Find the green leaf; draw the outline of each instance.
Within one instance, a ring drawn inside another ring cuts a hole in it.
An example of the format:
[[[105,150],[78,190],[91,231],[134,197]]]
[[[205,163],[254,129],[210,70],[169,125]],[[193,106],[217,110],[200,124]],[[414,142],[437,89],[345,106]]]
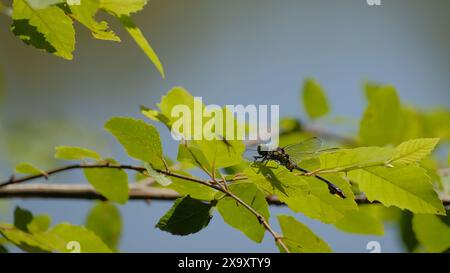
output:
[[[53,248],[47,244],[49,242],[38,240],[41,238],[35,238],[35,236],[29,233],[17,228],[13,225],[0,223],[0,234],[6,238],[12,243],[21,249],[27,252],[34,252],[32,253],[40,252],[38,253],[45,252],[49,252],[53,251]]]
[[[163,174],[159,173],[152,168],[150,164],[146,163],[145,162],[144,166],[146,169],[148,175],[154,179],[158,183],[162,186],[167,186],[171,184],[172,183],[171,179],[166,176]]]
[[[307,113],[310,119],[314,119],[325,116],[330,111],[328,102],[324,91],[321,87],[315,80],[311,79],[307,79],[304,84],[303,89],[303,102]]]
[[[349,178],[354,182],[358,183],[360,190],[364,192],[370,201],[377,200],[387,206],[394,205],[402,209],[407,209],[415,213],[446,214],[443,205],[430,182],[430,177],[426,174],[425,170],[415,165],[399,165],[392,168],[386,167],[371,167],[355,170],[348,173]]]
[[[45,232],[39,229],[33,229],[31,233],[25,232],[17,228],[12,225],[0,223],[0,233],[10,241],[20,248],[28,252],[50,252],[54,251],[61,252],[71,252],[67,247],[69,242],[76,242],[80,244],[81,252],[111,252],[111,250],[92,232],[81,226],[75,226],[68,223],[63,223],[59,224],[50,230]]]
[[[129,15],[130,13],[134,13],[143,9],[147,2],[147,0],[98,0],[101,8],[102,8],[114,14],[119,15]]]
[[[49,215],[37,215],[39,216],[35,216],[33,219],[27,226],[28,231],[32,233],[37,232],[46,232],[49,228],[51,223],[51,219]]]
[[[387,144],[396,143],[400,138],[402,131],[402,114],[400,106],[400,102],[395,88],[391,86],[386,86],[381,88],[373,94],[368,106],[360,123],[360,128],[359,135],[363,142],[367,145],[383,146]]]
[[[114,117],[105,124],[105,128],[113,134],[126,150],[129,156],[149,163],[155,166],[162,166],[162,148],[159,134],[154,126],[146,123],[144,121],[131,118],[119,117]]]
[[[404,142],[397,146],[395,156],[389,161],[392,162],[408,164],[419,162],[428,156],[434,149],[439,142],[439,138],[424,138],[420,139],[416,139]]]
[[[206,186],[199,183],[189,181],[182,179],[171,177],[172,183],[166,187],[173,190],[174,190],[183,196],[189,195],[192,198],[200,200],[209,201],[213,200],[215,195],[218,191]],[[186,176],[190,176],[189,174],[181,172],[177,172]]]
[[[336,170],[356,168],[360,168],[368,166],[379,165],[383,165],[390,159],[394,156],[395,152],[394,150],[389,148],[371,147],[359,147],[361,148],[349,149],[341,149],[334,152],[326,153],[321,154],[319,158],[320,160],[320,169],[331,169]]]
[[[408,107],[403,106],[401,110],[402,110],[402,116],[403,122],[401,130],[402,132],[400,141],[404,141],[419,138],[426,136],[424,128],[425,124],[423,116],[423,113],[419,112],[419,110],[410,106]],[[434,137],[436,136],[430,135]]]
[[[160,122],[164,124],[170,129],[170,125],[171,123],[170,118],[166,116],[157,110],[146,107],[141,105],[140,108],[143,115],[152,120]]]
[[[413,222],[413,229],[419,242],[425,247],[428,252],[443,252],[450,248],[450,226],[447,225],[436,216],[434,215],[418,214],[414,215]]]
[[[265,232],[265,228],[260,222],[258,218],[242,205],[229,196],[224,197],[224,193],[218,193],[217,198],[218,199],[217,208],[226,223],[242,232],[253,241],[260,243],[263,239]],[[265,194],[261,191],[258,188],[255,184],[249,183],[237,183],[229,186],[229,190],[247,204],[263,216],[267,221],[270,215],[267,202],[265,198]]]
[[[378,235],[384,235],[384,228],[382,219],[378,216],[376,210],[373,209],[377,206],[374,204],[370,205],[360,205],[358,210],[353,211],[349,211],[344,217],[335,223],[335,227],[343,231],[353,233],[364,234],[371,235],[369,234]]]
[[[245,149],[245,145],[239,140],[228,140],[225,131],[221,134],[217,131],[213,132],[217,138],[212,140],[200,139],[203,135],[203,127],[210,119],[201,115],[201,111],[205,110],[205,105],[198,99],[193,97],[191,94],[181,87],[175,87],[162,97],[159,107],[162,112],[156,113],[152,110],[151,117],[157,119],[156,115],[167,117],[169,120],[162,119],[170,129],[183,136],[186,140],[195,139],[187,144],[188,146],[203,166],[209,170],[216,168],[222,168],[238,164],[242,161],[242,154]],[[174,128],[174,123],[179,121],[181,117],[172,117],[172,110],[179,105],[183,105],[190,110],[191,119],[190,130],[187,128]],[[228,125],[238,129],[239,125],[233,115],[228,119],[230,113],[226,109],[222,109],[223,121],[223,129]],[[188,150],[180,146],[178,158],[189,162],[199,167],[198,161],[197,163]],[[196,137],[196,133],[202,134]]]
[[[198,232],[209,224],[211,217],[211,204],[204,203],[189,196],[178,198],[174,203],[170,210],[160,219],[156,226],[159,229],[175,235],[182,235],[182,236]]]
[[[292,133],[299,132],[302,130],[302,126],[301,122],[297,119],[295,118],[285,117],[280,119],[280,124],[279,122],[280,130],[280,134],[288,134]]]
[[[33,218],[33,214],[29,211],[18,206],[15,208],[14,215],[14,226],[23,231],[28,232],[28,224],[32,222]]]
[[[173,88],[164,96],[162,96],[161,101],[158,105],[162,114],[165,116],[170,118],[173,123],[172,113],[172,109],[177,105],[186,105],[189,109],[194,110],[194,98],[187,90],[182,87],[178,86]],[[202,104],[202,111],[204,107]]]
[[[110,248],[93,232],[81,226],[75,226],[68,223],[61,223],[56,226],[49,231],[45,234],[48,239],[55,249],[60,252],[70,252],[70,249],[66,248],[68,243],[74,241],[79,243],[81,248],[79,250],[83,253],[108,253],[112,252]]]
[[[65,14],[63,10],[55,6],[50,6],[39,9],[34,7],[27,2],[27,0],[14,0],[13,3],[13,15],[12,13],[13,20],[28,20],[28,25],[36,27],[37,32],[42,33],[47,41],[56,51],[51,53],[66,59],[72,59],[73,57],[72,53],[75,47],[75,32],[72,24],[72,20]],[[23,36],[19,36],[20,39]],[[34,45],[36,43],[30,43]]]
[[[42,174],[46,175],[46,173],[38,168],[28,163],[19,163],[15,168],[15,172],[23,174],[35,175]]]
[[[431,182],[435,188],[436,190],[441,191],[445,190],[444,180],[440,175],[439,171],[440,165],[439,161],[430,156],[420,161],[420,167],[424,168],[429,176],[430,176]]]
[[[342,218],[348,211],[357,209],[357,206],[353,198],[354,196],[347,181],[334,174],[323,175],[336,185],[343,191],[347,198],[343,199],[331,194],[325,183],[313,177],[308,177],[298,176],[281,167],[273,170],[274,165],[269,164],[267,167],[261,166],[258,174],[253,168],[247,168],[244,172],[250,182],[254,183],[264,190],[268,194],[277,195],[281,201],[287,204],[287,206],[295,212],[300,212],[311,218],[320,220],[325,223],[333,223]]]
[[[183,144],[179,144],[177,159],[179,162],[183,162],[191,164],[198,167],[203,167],[209,170],[211,169],[211,166],[201,149],[197,147],[192,145],[188,146],[182,143]]]
[[[96,152],[88,149],[72,146],[58,146],[56,147],[55,148],[55,158],[67,160],[80,160],[89,159],[87,158],[93,159],[100,160],[101,156]]]
[[[231,166],[238,164],[242,161],[242,155],[245,150],[245,145],[240,141],[232,140],[234,141],[214,140],[206,140],[204,141],[197,141],[195,142],[198,146],[205,156],[210,165],[217,169],[218,168],[223,168]]]
[[[80,4],[74,5],[70,5],[70,10],[72,13],[72,17],[78,21],[86,27],[91,31],[94,38],[102,40],[120,41],[120,39],[109,27],[107,22],[103,21],[97,22],[94,17],[99,9],[99,2],[96,0],[82,0]]]
[[[48,42],[43,34],[38,31],[36,27],[30,25],[29,20],[22,19],[20,20],[14,20],[11,26],[11,30],[13,34],[21,39],[25,44],[34,46],[35,48],[44,50],[50,53],[55,53],[56,49]]]
[[[369,101],[373,98],[376,93],[376,92],[383,86],[378,83],[373,82],[369,81],[365,81],[363,85],[363,89],[366,97]]]
[[[92,208],[89,213],[87,217],[86,223],[86,227],[97,235],[107,244],[109,248],[113,249],[117,249],[118,244],[122,233],[122,226],[123,226],[121,217],[120,212],[117,207],[110,203],[106,202],[97,202]]]
[[[130,17],[126,15],[122,15],[118,17],[118,18],[127,31],[131,36],[137,44],[147,56],[155,66],[161,75],[162,78],[165,78],[165,74],[164,69],[157,55],[145,37],[141,31],[134,23]]]
[[[450,126],[448,126],[450,119],[450,110],[443,108],[445,109],[438,109],[424,115],[423,120],[424,129],[426,136],[431,137],[438,137],[444,139],[450,140]]]
[[[94,188],[98,192],[111,201],[114,201],[120,204],[124,204],[128,201],[129,195],[128,179],[127,174],[124,170],[120,169],[102,168],[87,168],[89,169],[84,169],[84,173],[88,181]]]
[[[278,219],[283,236],[283,241],[290,251],[294,253],[327,253],[332,251],[328,244],[312,232],[308,227],[301,223],[297,221],[294,217],[290,216],[282,215],[278,215]]]

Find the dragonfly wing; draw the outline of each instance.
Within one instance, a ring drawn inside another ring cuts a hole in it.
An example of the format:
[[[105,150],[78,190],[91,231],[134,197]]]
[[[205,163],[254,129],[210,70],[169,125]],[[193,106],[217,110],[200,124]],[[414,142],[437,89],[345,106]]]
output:
[[[285,152],[289,155],[290,159],[295,163],[298,164],[302,161],[320,156],[320,154],[328,152],[332,152],[337,150],[340,148],[334,148],[320,149],[323,145],[321,140],[316,138],[315,138],[304,141],[307,143],[301,143],[289,146],[285,148]]]
[[[319,151],[322,146],[322,141],[318,138],[311,138],[296,144],[286,146],[284,149],[285,153],[288,154],[290,159],[296,163],[298,163],[303,160],[310,158],[313,158],[318,156],[317,152]]]
[[[303,141],[299,143],[288,145],[284,147],[285,152],[289,154],[290,153],[294,153],[298,152],[309,153],[319,151],[322,146],[322,140],[316,137],[315,137]]]

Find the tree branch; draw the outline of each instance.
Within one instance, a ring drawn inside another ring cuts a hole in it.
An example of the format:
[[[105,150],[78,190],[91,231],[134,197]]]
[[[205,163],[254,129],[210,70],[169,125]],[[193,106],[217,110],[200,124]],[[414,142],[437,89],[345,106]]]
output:
[[[91,185],[85,184],[48,184],[34,183],[32,184],[25,184],[11,185],[0,188],[0,198],[44,198],[67,199],[107,200],[102,195],[95,191]],[[141,184],[130,184],[129,200],[158,200],[167,201],[174,200],[180,197],[178,193],[170,189],[165,188],[151,187]],[[272,205],[284,205],[284,203],[279,200],[277,196],[267,196],[268,203]],[[355,196],[355,201],[360,204],[367,204],[371,203],[366,197],[362,195]],[[450,197],[446,197],[441,199],[445,206],[450,206]]]
[[[0,183],[0,197],[5,196],[11,197],[11,192],[7,189],[11,190],[11,187],[19,187],[15,189],[15,194],[19,194],[23,197],[32,196],[31,192],[26,190],[28,187],[36,185],[19,185],[22,183],[40,178],[47,178],[51,175],[62,172],[75,169],[81,169],[104,168],[130,170],[142,173],[147,170],[143,167],[127,165],[121,165],[106,163],[102,164],[75,164],[47,171],[40,174],[27,176],[20,178],[16,178],[13,176],[7,181]],[[262,215],[231,192],[225,187],[221,186],[219,183],[225,184],[230,181],[242,180],[248,178],[244,177],[226,180],[217,180],[213,175],[210,181],[206,181],[192,177],[183,175],[167,170],[154,169],[159,173],[197,183],[207,186],[223,193],[232,198],[237,202],[241,204],[253,214],[258,219],[265,229],[269,231],[279,245],[283,248],[285,252],[289,253],[289,250],[284,243],[281,236],[276,233]],[[70,198],[65,188],[65,191],[61,191],[61,185],[57,186],[53,185],[52,186],[57,188],[48,188],[42,191],[42,187],[46,184],[38,184],[34,190],[47,197],[57,198],[59,193],[61,197]],[[105,199],[104,197],[94,191],[93,188],[80,188],[80,184],[71,189],[74,194],[80,196],[90,199]],[[140,192],[144,189],[147,190],[141,186],[136,196],[143,199],[152,199],[150,198],[142,198],[144,193]],[[130,191],[130,199],[134,198],[133,192]],[[161,195],[156,195],[156,197],[161,199]],[[172,200],[179,196],[172,196]],[[66,187],[70,185],[63,185]]]

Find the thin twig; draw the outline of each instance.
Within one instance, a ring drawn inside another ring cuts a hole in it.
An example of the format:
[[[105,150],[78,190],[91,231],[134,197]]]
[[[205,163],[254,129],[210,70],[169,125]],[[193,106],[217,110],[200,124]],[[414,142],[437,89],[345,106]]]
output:
[[[108,164],[75,164],[62,167],[54,169],[44,172],[40,174],[26,176],[19,178],[13,176],[7,181],[0,183],[0,188],[8,185],[22,183],[41,178],[46,178],[54,174],[76,169],[104,168],[116,169],[131,170],[138,172],[142,172],[146,171],[145,167],[136,166],[128,165],[115,165],[107,163]],[[209,184],[206,186],[210,186],[211,181],[208,182],[192,177],[165,170],[155,169],[159,173],[189,181],[205,184]],[[237,178],[229,180],[230,181],[242,180],[245,178]],[[218,182],[222,182],[221,180]]]

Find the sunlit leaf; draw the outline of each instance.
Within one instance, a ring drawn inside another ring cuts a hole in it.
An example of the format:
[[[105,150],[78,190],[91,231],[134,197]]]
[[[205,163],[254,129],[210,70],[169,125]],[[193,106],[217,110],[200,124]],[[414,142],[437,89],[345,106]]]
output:
[[[189,195],[191,197],[195,199],[207,201],[213,200],[215,195],[218,191],[206,186],[201,184],[186,180],[180,179],[175,177],[171,177],[172,183],[167,186],[167,188],[174,190],[183,196]],[[181,172],[177,172],[186,176],[190,176],[189,174]]]
[[[264,237],[265,229],[257,217],[241,204],[236,201],[232,198],[228,196],[224,196],[222,193],[218,193],[217,198],[218,199],[217,208],[226,223],[239,230],[252,240],[258,243],[260,243]],[[268,220],[270,215],[269,213],[268,206],[264,193],[258,189],[257,185],[250,183],[237,183],[229,186],[229,190],[239,198]]]
[[[23,174],[36,175],[42,174],[46,175],[46,173],[42,170],[36,167],[31,164],[27,163],[19,163],[15,168],[15,172]]]
[[[332,251],[328,244],[312,232],[308,227],[301,223],[297,221],[294,217],[290,216],[283,215],[279,215],[278,218],[283,237],[283,241],[291,252],[298,253],[319,253],[330,252]]]
[[[295,174],[287,171],[281,167],[274,169],[266,167],[260,167],[260,173],[256,173],[255,169],[247,168],[244,172],[250,182],[255,183],[267,193],[277,195],[282,202],[286,203],[289,208],[296,212],[301,212],[309,217],[320,220],[325,223],[333,223],[342,218],[348,211],[357,209],[357,206],[353,198],[353,194],[347,181],[334,174],[324,176],[340,188],[348,198],[344,199],[331,194],[325,183],[313,177],[296,176]]]
[[[45,233],[45,237],[49,239],[50,243],[54,246],[57,251],[62,252],[68,252],[72,251],[66,247],[68,243],[74,241],[80,244],[80,251],[83,253],[107,253],[112,252],[110,248],[93,232],[81,226],[75,226],[68,223],[62,223],[57,225],[47,232]]]
[[[157,55],[141,31],[134,23],[130,17],[126,15],[122,15],[118,17],[122,24],[137,44],[147,56],[155,66],[163,78],[165,77],[164,69]]]
[[[395,155],[395,150],[389,148],[371,147],[359,147],[361,148],[349,149],[341,149],[334,152],[326,153],[321,154],[319,158],[321,163],[320,166],[321,169],[331,169],[338,170],[352,168],[361,168],[367,166],[382,165]]]
[[[55,53],[57,50],[48,42],[43,34],[39,32],[35,26],[29,24],[29,20],[25,19],[18,20],[14,20],[11,26],[11,30],[13,34],[20,38],[26,44],[34,46],[35,48],[44,50],[50,53]]]
[[[94,188],[97,191],[109,200],[117,202],[121,204],[125,204],[128,200],[129,194],[128,179],[127,174],[124,170],[120,169],[104,168],[88,168],[84,169],[84,173],[88,181]]]
[[[49,228],[51,223],[51,219],[49,215],[36,215],[32,220],[27,226],[28,231],[32,232],[30,233],[37,232],[46,232]]]
[[[146,123],[141,120],[131,118],[119,117],[114,117],[105,124],[105,128],[115,136],[125,149],[130,156],[158,167],[162,165],[162,148],[159,134],[154,126]]]
[[[55,6],[50,6],[43,8],[38,8],[34,7],[27,2],[27,0],[14,0],[13,3],[13,15],[12,13],[13,20],[28,20],[27,23],[31,26],[36,27],[36,31],[43,34],[46,40],[55,50],[54,52],[49,52],[67,59],[72,59],[73,57],[72,53],[75,47],[75,32],[72,24],[72,20],[65,14],[63,10]],[[37,48],[49,49],[49,46],[41,46]],[[25,39],[30,42],[30,36],[26,36]],[[29,44],[36,45],[34,41]],[[20,35],[19,38],[25,37]],[[27,32],[31,33],[31,30]],[[23,25],[22,28],[26,26]]]
[[[370,201],[377,200],[387,206],[393,205],[403,209],[407,209],[413,212],[418,213],[445,214],[443,205],[430,182],[430,177],[426,174],[425,170],[415,165],[399,165],[392,168],[386,167],[371,167],[355,170],[348,173],[349,178],[354,182],[358,183],[360,190],[364,192]]]
[[[447,225],[436,216],[435,215],[419,214],[415,214],[413,220],[413,229],[419,242],[425,247],[428,252],[442,252],[450,248],[450,226]]]
[[[93,159],[100,160],[101,156],[96,152],[88,149],[72,146],[58,146],[56,147],[55,148],[55,158],[67,160],[74,160]]]
[[[94,38],[102,40],[120,41],[120,39],[109,27],[107,21],[96,21],[94,17],[99,9],[99,2],[96,0],[81,0],[79,4],[74,5],[70,5],[71,16],[82,24],[86,27],[91,31]]]
[[[100,7],[114,14],[121,15],[128,15],[135,12],[142,10],[145,5],[146,5],[147,1],[148,0],[98,0]]]
[[[424,114],[424,119],[423,121],[425,129],[425,133],[427,137],[437,137],[449,140],[450,138],[450,111],[447,109],[437,109]]]
[[[384,231],[384,228],[382,220],[376,213],[377,212],[373,209],[375,205],[360,205],[358,210],[350,211],[341,219],[334,224],[339,229],[343,231],[352,233],[363,234],[383,235]]]
[[[92,208],[89,213],[87,217],[86,223],[86,227],[97,235],[112,249],[116,250],[122,233],[122,221],[120,213],[116,206],[110,203],[106,202],[97,202]]]
[[[191,145],[180,144],[178,148],[178,152],[177,159],[178,161],[188,163],[198,167],[204,167],[209,170],[211,169],[211,166],[201,149],[195,146]]]
[[[386,86],[379,89],[371,98],[361,121],[359,134],[364,144],[382,146],[392,143],[396,143],[400,138],[402,126],[402,115],[400,105],[400,101],[397,95],[395,88],[391,86]]]
[[[363,89],[366,97],[369,101],[374,97],[376,93],[376,92],[383,86],[378,83],[370,81],[365,81],[363,85]]]
[[[41,253],[42,252],[50,252],[54,250],[53,248],[44,241],[44,242],[36,238],[31,234],[15,227],[14,225],[0,223],[0,234],[6,238],[12,243],[24,251],[36,253],[37,252]]]
[[[392,159],[389,160],[392,162],[409,164],[421,161],[432,152],[440,140],[437,138],[424,138],[422,139],[416,139],[408,141],[402,143],[396,147],[396,152]]]
[[[318,83],[312,79],[307,79],[304,84],[303,89],[303,101],[306,111],[306,112],[311,119],[315,119],[321,117],[325,115],[329,112],[329,107],[327,99],[324,91]]]

